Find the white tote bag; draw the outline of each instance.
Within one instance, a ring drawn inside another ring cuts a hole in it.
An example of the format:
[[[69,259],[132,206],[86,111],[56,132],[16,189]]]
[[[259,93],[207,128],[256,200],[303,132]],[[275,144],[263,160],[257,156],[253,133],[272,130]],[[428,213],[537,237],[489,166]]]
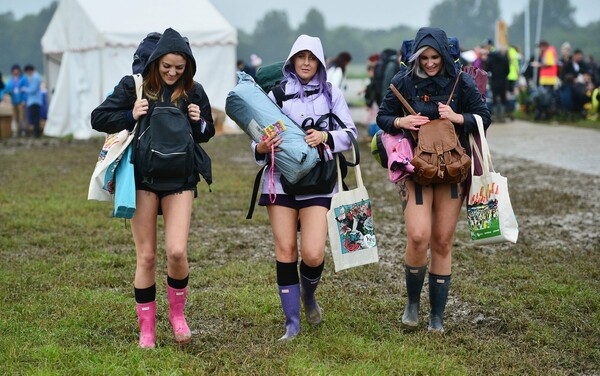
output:
[[[512,207],[509,196],[507,178],[494,171],[489,147],[486,139],[482,120],[479,115],[475,115],[480,136],[481,146],[481,151],[473,135],[468,135],[473,158],[477,157],[481,163],[483,175],[475,176],[475,163],[471,163],[471,171],[472,179],[467,204],[467,217],[472,240],[477,244],[490,244],[508,241],[513,243],[517,243],[518,233],[518,225]]]
[[[101,151],[91,178],[88,191],[88,200],[109,201],[113,201],[114,197],[114,187],[106,187],[107,174],[114,176],[115,170],[128,145],[132,142],[137,126],[137,121],[134,128],[131,132],[125,129],[117,133],[106,135],[104,144]],[[142,98],[142,90],[143,80],[140,74],[133,75],[136,87],[136,95],[138,99]]]
[[[340,191],[332,197],[330,209],[327,214],[328,228],[328,234],[336,272],[353,267],[378,262],[378,253],[371,208],[371,202],[363,182],[359,163],[354,167],[357,184],[357,188],[346,191]],[[337,167],[338,181],[338,187],[342,190],[342,178],[338,159]],[[354,162],[357,162],[356,151],[353,145],[354,157]]]

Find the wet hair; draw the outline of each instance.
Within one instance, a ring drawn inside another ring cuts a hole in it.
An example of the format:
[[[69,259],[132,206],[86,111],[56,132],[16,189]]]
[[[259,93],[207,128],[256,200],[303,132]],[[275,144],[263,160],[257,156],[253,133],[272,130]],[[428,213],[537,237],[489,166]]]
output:
[[[147,76],[144,81],[144,92],[149,99],[157,101],[159,93],[163,90],[164,82],[160,73],[160,64],[165,55],[169,54],[173,54],[181,56],[185,59],[186,63],[184,71],[174,85],[174,89],[170,99],[171,103],[177,103],[181,99],[187,99],[188,93],[194,86],[193,71],[189,58],[185,53],[179,52],[168,52],[152,62],[149,67]]]
[[[327,73],[324,67],[319,60],[319,61],[315,75],[318,83],[318,87],[319,95],[324,95],[329,105],[331,106],[332,100],[331,89],[327,81]],[[298,52],[290,58],[284,66],[283,70],[284,76],[284,82],[291,81],[301,87],[303,85],[302,82],[298,76],[295,71],[295,66],[294,62]],[[304,101],[306,97],[303,89],[297,93],[296,97],[301,99],[301,101]]]
[[[409,57],[409,63],[412,63],[412,66],[408,73],[408,74],[412,74],[418,77],[423,78],[427,78],[428,76],[421,68],[418,60],[420,56],[427,48],[431,48],[435,50],[433,47],[427,45],[422,47]],[[440,71],[445,73],[444,64],[444,60],[442,57],[441,62],[442,66]],[[435,51],[440,53],[437,50]]]

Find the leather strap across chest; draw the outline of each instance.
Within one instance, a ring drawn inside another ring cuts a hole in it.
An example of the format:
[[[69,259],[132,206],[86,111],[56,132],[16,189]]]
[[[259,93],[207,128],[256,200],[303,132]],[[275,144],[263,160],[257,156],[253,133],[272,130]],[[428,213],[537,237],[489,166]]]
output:
[[[390,83],[390,88],[392,91],[404,106],[408,110],[411,115],[417,115],[417,114],[410,104],[406,100],[394,85]],[[463,71],[459,71],[459,73],[457,76],[451,92],[449,97],[445,105],[450,105],[453,96],[461,75]],[[410,131],[414,139],[417,139],[417,133],[414,131]]]

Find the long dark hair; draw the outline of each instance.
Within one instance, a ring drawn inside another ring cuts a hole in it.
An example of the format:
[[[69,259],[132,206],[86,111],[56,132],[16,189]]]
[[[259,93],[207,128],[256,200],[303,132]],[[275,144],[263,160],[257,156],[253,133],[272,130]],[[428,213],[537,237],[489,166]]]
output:
[[[178,55],[183,57],[186,62],[186,66],[182,75],[176,82],[174,85],[174,89],[170,99],[171,103],[178,103],[179,99],[188,99],[188,92],[194,87],[193,70],[191,67],[190,60],[186,54],[179,52],[169,52],[169,53]],[[158,96],[163,88],[164,82],[160,75],[160,62],[166,54],[154,60],[149,67],[148,74],[144,80],[144,92],[147,97],[152,100],[158,100]]]
[[[351,54],[346,51],[342,51],[344,52],[340,52],[329,64],[329,67],[336,66],[334,67],[339,67],[341,68],[343,73],[347,72],[346,71],[346,66],[351,62],[352,58]]]

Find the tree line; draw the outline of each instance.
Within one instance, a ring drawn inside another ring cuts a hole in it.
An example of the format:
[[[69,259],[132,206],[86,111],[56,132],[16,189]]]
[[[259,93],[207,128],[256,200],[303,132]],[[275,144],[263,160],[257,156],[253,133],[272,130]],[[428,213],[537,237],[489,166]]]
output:
[[[28,15],[18,20],[16,20],[12,12],[8,12],[0,15],[0,52],[0,71],[3,75],[5,81],[10,74],[10,69],[13,64],[19,64],[22,68],[28,64],[34,65],[38,71],[43,72],[43,56],[41,48],[41,39],[57,7],[57,2],[53,2],[52,4],[45,8],[35,15]]]
[[[363,29],[358,26],[341,26],[333,28],[326,28],[325,16],[318,10],[313,8],[308,11],[303,21],[295,28],[291,28],[286,11],[271,10],[258,20],[253,32],[238,31],[237,55],[241,59],[247,60],[252,53],[260,56],[265,64],[286,58],[292,43],[298,35],[303,33],[320,37],[324,43],[326,56],[331,57],[342,51],[349,51],[353,57],[353,63],[363,63],[370,54],[378,52],[385,48],[400,49],[403,40],[413,38],[417,30],[403,25],[400,17],[398,26],[371,30]],[[473,0],[444,0],[430,11],[429,24],[443,28],[449,36],[454,36],[458,38],[463,49],[470,49],[478,45],[485,39],[494,39],[496,18],[500,13],[498,0],[477,1]],[[28,15],[17,21],[12,13],[0,14],[0,50],[4,52],[0,57],[0,72],[4,73],[5,80],[13,63],[18,63],[22,65],[31,63],[43,72],[41,45],[40,41],[57,7],[56,1],[36,15]],[[578,26],[574,20],[574,9],[569,0],[555,0],[545,3],[543,11],[542,38],[558,47],[565,41],[569,41],[573,47],[582,49],[585,55],[600,56],[600,46],[592,36],[600,34],[600,20],[584,26]],[[509,21],[508,34],[509,42],[524,50],[525,11],[523,11]],[[534,32],[537,18],[539,0],[530,0],[531,51],[534,51],[535,36]],[[397,8],[400,16],[401,4]]]

